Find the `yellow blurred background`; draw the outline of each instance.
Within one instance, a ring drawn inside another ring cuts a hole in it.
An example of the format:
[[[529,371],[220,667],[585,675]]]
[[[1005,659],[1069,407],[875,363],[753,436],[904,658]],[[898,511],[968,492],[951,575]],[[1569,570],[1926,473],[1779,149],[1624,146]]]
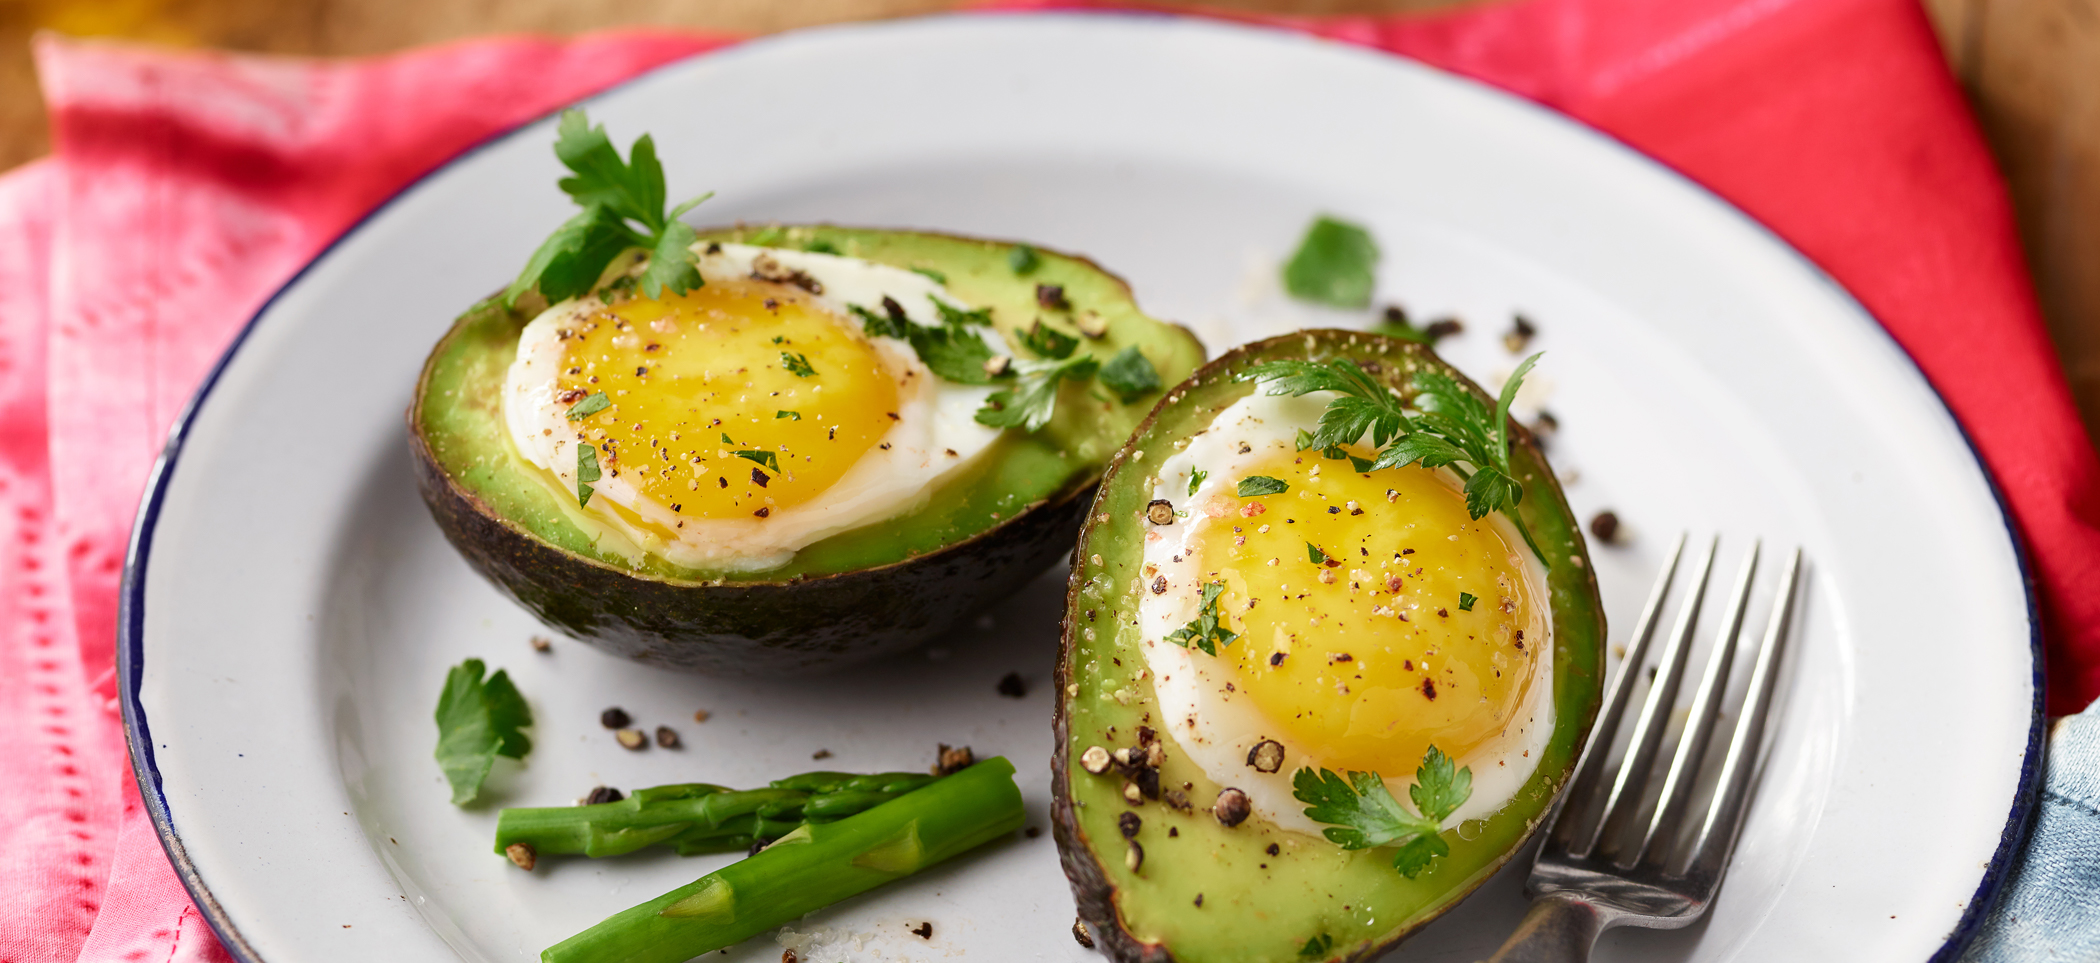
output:
[[[168,44],[304,55],[372,54],[486,33],[527,32],[570,34],[611,26],[650,25],[761,34],[810,25],[938,12],[959,5],[958,0],[0,0],[0,170],[45,154],[48,140],[27,43],[36,30],[49,29],[76,36],[112,36]],[[2091,436],[2100,425],[2100,0],[1923,0],[1952,68],[1968,92],[2013,193],[2034,279]],[[1209,7],[1306,14],[1398,12],[1496,0],[1204,0]]]

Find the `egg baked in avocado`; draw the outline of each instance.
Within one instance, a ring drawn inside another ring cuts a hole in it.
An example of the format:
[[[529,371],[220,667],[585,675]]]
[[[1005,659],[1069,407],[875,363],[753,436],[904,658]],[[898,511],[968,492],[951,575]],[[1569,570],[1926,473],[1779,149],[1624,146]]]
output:
[[[1118,960],[1284,961],[1371,957],[1452,906],[1506,862],[1550,809],[1580,750],[1600,701],[1604,620],[1579,527],[1537,447],[1506,411],[1531,362],[1519,367],[1499,398],[1486,395],[1420,344],[1358,332],[1314,330],[1243,346],[1208,364],[1167,396],[1111,464],[1076,554],[1057,682],[1054,831],[1082,915]]]
[[[556,152],[576,175],[561,182],[583,210],[541,247],[515,285],[460,317],[428,358],[409,415],[420,488],[442,530],[474,567],[552,626],[621,655],[673,668],[754,674],[831,668],[921,642],[1026,581],[1069,551],[1089,495],[1109,457],[1169,384],[1202,362],[1202,347],[1184,329],[1144,316],[1121,281],[1082,258],[1016,244],[925,233],[805,225],[694,231],[664,208],[663,178],[646,135],[626,160],[576,111],[564,115]]]

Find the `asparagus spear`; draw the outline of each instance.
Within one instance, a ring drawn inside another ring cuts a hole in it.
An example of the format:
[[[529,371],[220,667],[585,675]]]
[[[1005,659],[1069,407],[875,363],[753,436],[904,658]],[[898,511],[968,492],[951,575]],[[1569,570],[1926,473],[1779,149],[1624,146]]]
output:
[[[618,802],[581,806],[506,809],[500,812],[495,847],[499,855],[518,842],[531,846],[536,854],[580,854],[596,858],[621,855],[657,844],[673,847],[680,855],[746,850],[755,844],[781,838],[802,825],[835,821],[934,783],[940,776],[904,772],[863,775],[819,771],[776,780],[764,789],[738,791],[710,784],[680,784],[643,789]]]
[[[829,822],[804,824],[758,853],[646,903],[621,912],[542,952],[542,963],[678,963],[729,946],[841,900],[918,871],[1018,829],[1025,822],[1022,798],[1012,779],[1015,767],[1002,757],[994,757],[853,816]]]

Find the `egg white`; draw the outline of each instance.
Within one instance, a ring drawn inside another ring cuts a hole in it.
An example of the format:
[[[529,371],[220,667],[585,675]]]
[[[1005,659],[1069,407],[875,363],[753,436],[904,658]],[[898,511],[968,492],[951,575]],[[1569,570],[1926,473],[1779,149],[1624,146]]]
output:
[[[1164,728],[1190,760],[1217,784],[1242,789],[1256,815],[1283,829],[1318,835],[1322,826],[1304,815],[1305,804],[1294,798],[1291,780],[1300,767],[1337,769],[1314,756],[1271,721],[1251,699],[1225,688],[1238,677],[1230,661],[1162,641],[1198,614],[1202,576],[1192,542],[1199,514],[1218,519],[1237,510],[1236,481],[1278,450],[1295,453],[1297,429],[1314,425],[1334,393],[1318,392],[1298,397],[1274,396],[1257,392],[1224,409],[1180,451],[1167,456],[1152,479],[1152,499],[1166,499],[1188,512],[1187,519],[1170,526],[1147,527],[1143,562],[1166,578],[1169,589],[1164,595],[1141,590],[1138,617]],[[1536,673],[1509,726],[1496,738],[1455,761],[1472,769],[1472,795],[1443,823],[1447,828],[1500,811],[1530,778],[1554,727],[1552,618],[1546,608],[1546,641],[1535,649]],[[1407,792],[1420,759],[1395,760],[1380,773],[1394,796],[1412,809]],[[1284,764],[1276,773],[1263,773],[1246,764],[1251,747],[1272,738],[1285,746]],[[1528,550],[1519,549],[1522,570],[1538,606],[1551,606],[1541,566]],[[1522,546],[1520,535],[1498,514],[1490,515],[1507,544]],[[1209,473],[1192,497],[1188,491],[1192,470]],[[1459,479],[1447,470],[1440,472],[1456,488]]]
[[[557,396],[568,344],[556,332],[603,308],[592,294],[553,305],[526,325],[506,380],[502,409],[517,453],[569,495],[565,506],[587,518],[599,547],[633,560],[645,551],[678,566],[706,571],[756,572],[786,565],[798,550],[832,535],[897,517],[921,507],[941,480],[967,467],[997,439],[1000,430],[977,423],[974,415],[995,388],[945,382],[931,373],[906,341],[880,336],[869,338],[888,373],[900,385],[896,422],[836,483],[807,502],[772,512],[768,518],[704,519],[678,515],[610,471],[592,485],[595,492],[588,506],[576,507],[574,431]],[[703,279],[714,281],[751,277],[754,257],[771,256],[782,268],[807,274],[822,290],[807,298],[858,331],[847,305],[876,308],[886,296],[894,299],[915,323],[939,324],[932,297],[964,310],[971,308],[925,275],[852,257],[736,244],[694,245]],[[675,539],[634,524],[609,508],[614,504],[676,533]],[[974,328],[995,353],[1008,353],[1006,345]]]

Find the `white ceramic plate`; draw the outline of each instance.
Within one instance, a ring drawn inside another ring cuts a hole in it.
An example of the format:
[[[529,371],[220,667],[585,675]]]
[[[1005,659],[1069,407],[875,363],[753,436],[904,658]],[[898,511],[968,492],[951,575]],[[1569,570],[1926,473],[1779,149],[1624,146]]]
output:
[[[1214,349],[1312,323],[1366,323],[1293,306],[1274,292],[1274,267],[1312,214],[1331,210],[1370,225],[1385,251],[1379,291],[1424,317],[1455,313],[1470,325],[1446,353],[1490,383],[1512,363],[1496,337],[1519,309],[1539,323],[1541,400],[1564,425],[1552,451],[1580,515],[1615,507],[1637,536],[1595,558],[1619,643],[1671,534],[1721,532],[1725,572],[1753,535],[1813,560],[1790,696],[1736,865],[1712,914],[1690,930],[1613,932],[1601,958],[1907,961],[1951,955],[1971,930],[2033,796],[2038,666],[2019,558],[1991,488],[1955,423],[1907,359],[1843,291],[1737,211],[1609,140],[1537,107],[1396,58],[1280,33],[1165,18],[982,16],[812,31],[753,43],[663,69],[590,102],[620,144],[653,131],[676,197],[715,188],[706,220],[819,220],[1015,237],[1090,255],[1128,277],[1151,314],[1188,321]],[[191,889],[237,957],[272,963],[534,959],[539,948],[722,864],[729,857],[556,860],[528,875],[489,852],[494,808],[454,809],[434,761],[431,711],[446,667],[473,655],[510,670],[536,710],[535,752],[494,779],[497,804],[560,805],[601,783],[627,788],[694,779],[746,785],[807,768],[919,768],[940,740],[1014,758],[1035,826],[1047,825],[1050,694],[1063,573],[1048,573],[979,623],[921,652],[814,682],[751,682],[665,675],[563,640],[543,656],[526,643],[540,628],[470,572],[442,540],[413,491],[401,414],[423,355],[461,309],[508,279],[565,210],[546,120],[485,145],[408,189],[313,263],[256,318],[180,426],[142,511],[124,602],[125,713],[147,799]],[[1067,934],[1074,910],[1048,834],[1007,842],[818,914],[795,928],[807,959],[1087,959]],[[1522,863],[1400,950],[1399,959],[1478,959],[1499,942],[1522,912]],[[596,718],[610,704],[683,733],[684,750],[620,751]],[[725,959],[778,960],[779,946],[759,938]],[[1033,686],[1018,702],[993,692],[1009,670]],[[904,932],[919,919],[935,923],[930,942]]]

